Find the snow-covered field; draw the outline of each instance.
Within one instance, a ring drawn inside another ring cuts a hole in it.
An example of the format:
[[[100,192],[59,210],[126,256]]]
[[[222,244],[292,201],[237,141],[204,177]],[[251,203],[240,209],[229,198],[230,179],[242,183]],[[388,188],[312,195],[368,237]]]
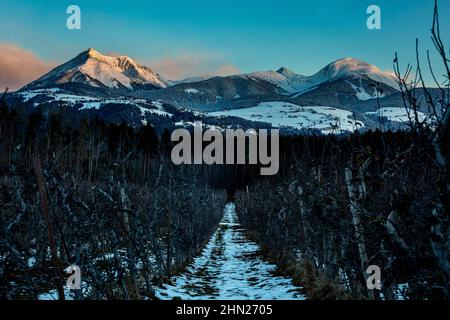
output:
[[[51,101],[56,101],[63,102],[69,105],[81,104],[80,111],[92,109],[98,109],[107,104],[123,104],[138,107],[142,114],[149,113],[171,117],[172,115],[164,110],[162,103],[159,101],[148,101],[144,99],[138,99],[126,97],[122,97],[100,98],[89,96],[68,94],[64,93],[58,88],[53,88],[51,89],[39,89],[21,92],[17,93],[24,99],[25,103],[39,95],[44,95],[51,98]],[[33,105],[37,107],[41,103],[37,102]],[[147,108],[150,104],[151,108]]]
[[[355,120],[352,116],[352,112],[336,108],[323,106],[301,106],[286,102],[274,101],[276,102],[263,102],[254,107],[214,112],[209,114],[213,116],[233,116],[242,118],[248,120],[266,122],[271,124],[275,127],[279,127],[283,126],[297,128],[313,128],[321,130],[324,134],[331,133],[339,133],[343,131],[348,131],[352,132],[364,126],[363,122]]]
[[[366,112],[367,115],[373,115],[377,116],[379,115],[386,118],[390,121],[402,122],[406,123],[414,119],[414,115],[412,111],[408,115],[408,111],[404,108],[400,107],[384,107],[379,110],[379,113],[378,111],[372,112]],[[418,112],[419,121],[421,121],[425,119],[426,118],[426,114],[421,112]]]
[[[275,265],[263,261],[257,254],[260,248],[257,244],[247,239],[237,220],[234,204],[230,203],[226,206],[223,219],[217,231],[215,232],[201,256],[197,257],[185,272],[171,279],[171,284],[165,284],[163,288],[156,288],[156,294],[158,298],[163,299],[181,298],[185,300],[194,299],[220,299],[224,300],[233,299],[281,299],[288,300],[306,298],[300,293],[299,288],[293,285],[291,279],[274,275]]]

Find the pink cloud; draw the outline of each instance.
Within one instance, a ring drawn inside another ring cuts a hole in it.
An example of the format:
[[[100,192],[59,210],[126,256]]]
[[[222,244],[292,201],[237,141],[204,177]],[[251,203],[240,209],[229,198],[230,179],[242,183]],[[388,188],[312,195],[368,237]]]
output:
[[[174,57],[165,57],[152,60],[146,63],[153,70],[168,79],[173,80],[178,80],[193,76],[206,75],[213,75],[224,76],[241,72],[237,67],[231,64],[223,62],[220,58],[199,54],[182,54]]]
[[[3,91],[7,86],[12,90],[16,90],[46,73],[56,66],[56,63],[43,61],[30,51],[24,49],[14,44],[8,43],[0,43],[0,91]]]
[[[223,76],[241,73],[241,70],[234,65],[230,64],[224,64],[218,67],[220,68],[217,69],[215,74],[219,76]]]
[[[240,73],[240,70],[235,65],[225,62],[223,58],[216,54],[192,53],[187,53],[174,56],[163,57],[145,62],[151,69],[168,79],[173,80],[178,80],[194,76],[223,76]],[[33,52],[29,51],[11,43],[0,43],[0,92],[8,87],[12,90],[17,90],[46,73],[58,65],[57,63],[45,61],[36,56]],[[116,52],[109,52],[108,55],[115,56],[120,55]]]

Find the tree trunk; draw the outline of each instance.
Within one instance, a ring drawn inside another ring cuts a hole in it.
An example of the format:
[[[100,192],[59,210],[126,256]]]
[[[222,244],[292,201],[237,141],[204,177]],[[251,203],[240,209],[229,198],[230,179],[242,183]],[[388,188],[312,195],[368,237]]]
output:
[[[351,168],[345,168],[345,180],[347,187],[350,202],[349,207],[350,211],[352,215],[352,223],[354,227],[355,232],[355,236],[357,243],[362,272],[365,280],[367,280],[367,276],[366,269],[368,266],[368,256],[366,248],[363,225],[361,223],[361,216],[364,210],[361,208],[360,201],[364,199],[365,195],[365,186],[362,180],[359,186],[359,192],[356,194],[355,189],[353,182],[353,176]],[[369,299],[374,299],[374,294],[373,290],[367,290]],[[360,178],[362,178],[362,174],[360,174]]]
[[[61,300],[65,300],[64,290],[62,282],[63,278],[61,273],[62,269],[58,256],[57,251],[52,224],[49,218],[49,205],[46,191],[45,184],[41,162],[39,158],[34,158],[34,167],[38,185],[39,192],[41,196],[41,202],[43,213],[44,219],[47,225],[47,232],[51,253],[52,263],[57,273],[59,280],[57,285],[58,299]]]

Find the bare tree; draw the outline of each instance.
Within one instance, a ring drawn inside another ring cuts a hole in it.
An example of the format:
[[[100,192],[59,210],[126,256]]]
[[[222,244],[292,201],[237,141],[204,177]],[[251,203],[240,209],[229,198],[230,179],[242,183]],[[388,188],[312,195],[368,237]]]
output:
[[[418,146],[423,140],[429,147],[429,155],[438,172],[438,180],[436,184],[437,194],[431,213],[432,222],[431,233],[431,245],[436,261],[448,280],[450,276],[450,264],[449,260],[450,242],[449,220],[450,204],[449,148],[450,126],[449,120],[450,114],[449,85],[439,81],[432,65],[429,50],[427,54],[428,69],[439,93],[435,95],[426,85],[420,60],[418,39],[416,42],[416,62],[414,76],[412,73],[413,67],[408,65],[405,72],[400,71],[398,55],[395,55],[394,67],[405,107],[410,118],[410,126],[416,137],[414,144]],[[438,1],[435,0],[431,37],[435,48],[440,60],[444,72],[443,76],[446,80],[450,79],[450,65],[449,54],[441,38],[439,19]],[[421,119],[419,111],[425,107],[429,115]],[[447,292],[449,288],[444,288]]]

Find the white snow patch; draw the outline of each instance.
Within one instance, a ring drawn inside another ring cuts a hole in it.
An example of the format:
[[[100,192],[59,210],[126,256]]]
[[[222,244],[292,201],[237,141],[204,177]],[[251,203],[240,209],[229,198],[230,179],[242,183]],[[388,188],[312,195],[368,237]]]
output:
[[[315,128],[320,130],[324,133],[340,133],[344,131],[348,131],[352,132],[364,126],[362,122],[354,119],[352,112],[336,108],[323,106],[301,106],[287,102],[276,101],[272,102],[263,102],[254,107],[214,112],[209,114],[213,116],[230,116],[239,117],[248,120],[266,122],[271,124],[275,127],[291,127],[300,129],[303,128]]]
[[[143,115],[146,113],[151,113],[159,115],[164,116],[172,117],[173,115],[172,114],[165,111],[160,110],[156,109],[148,109],[143,107],[137,106],[140,110]]]
[[[402,284],[397,284],[394,288],[394,292],[395,300],[407,300],[408,298],[409,283],[404,283]]]
[[[167,284],[162,288],[156,288],[156,296],[161,299],[170,299],[178,297],[185,300],[194,299],[213,299],[226,300],[233,299],[237,300],[244,299],[256,300],[261,299],[281,299],[285,300],[300,299],[305,299],[304,295],[299,292],[300,288],[293,285],[291,278],[276,276],[273,273],[277,267],[262,260],[256,253],[261,249],[257,244],[248,240],[238,222],[234,204],[230,203],[226,206],[223,219],[218,229],[213,235],[203,252],[201,256],[197,257],[184,273],[171,279],[171,284]]]
[[[364,87],[360,86],[359,87],[355,85],[349,81],[347,81],[348,85],[349,83],[353,89],[356,92],[356,96],[359,100],[366,101],[368,100],[377,98],[377,95],[375,91],[373,94],[371,94],[364,89]],[[382,98],[385,96],[384,93],[378,95],[378,98]]]
[[[379,112],[377,111],[371,112],[367,112],[364,114],[377,116],[379,115],[386,118],[390,121],[401,122],[406,123],[410,121],[411,120],[409,119],[414,120],[414,114],[411,110],[408,115],[408,111],[405,108],[399,107],[383,107],[385,108],[380,108]],[[428,116],[424,113],[418,111],[418,115],[419,121],[423,121]]]
[[[38,300],[58,300],[58,294],[56,288],[45,293],[39,294],[38,296]],[[68,287],[64,287],[64,292],[65,300],[74,300],[73,295],[71,291]]]
[[[24,100],[26,102],[40,94],[50,94],[59,92],[61,90],[58,88],[52,88],[48,89],[39,89],[28,91],[18,92],[18,93]]]
[[[187,88],[189,89],[185,89],[184,92],[188,94],[195,94],[199,93],[199,90],[198,90],[194,88]]]
[[[39,89],[18,93],[27,101],[40,94],[44,94],[53,99],[50,101],[59,101],[64,102],[70,105],[75,105],[81,102],[82,106],[78,109],[81,111],[93,109],[97,110],[107,104],[124,104],[134,106],[140,109],[141,113],[151,113],[159,115],[172,117],[173,115],[165,111],[163,107],[163,103],[160,101],[151,101],[151,105],[157,109],[146,108],[149,102],[147,100],[138,98],[138,99],[124,97],[100,98],[95,97],[62,93],[59,89]],[[41,103],[35,103],[34,106],[38,107]]]
[[[159,100],[155,100],[157,101],[152,101],[152,105],[158,108],[158,109],[162,109],[163,107],[163,102]]]

